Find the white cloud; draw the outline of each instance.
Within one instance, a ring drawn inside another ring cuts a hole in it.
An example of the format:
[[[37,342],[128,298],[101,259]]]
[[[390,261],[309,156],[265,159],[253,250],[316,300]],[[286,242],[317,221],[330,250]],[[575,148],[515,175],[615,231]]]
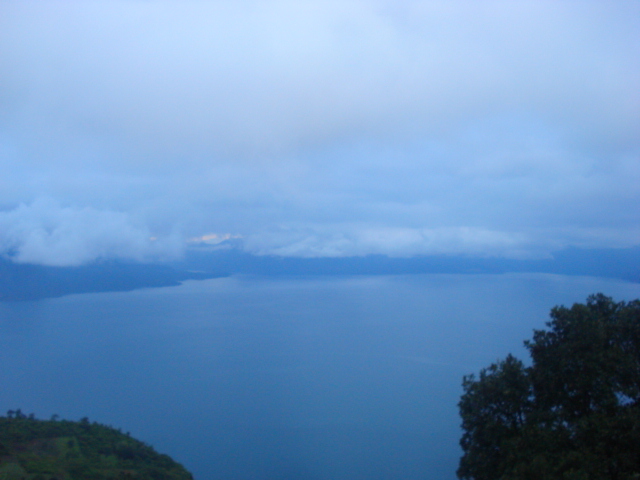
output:
[[[468,255],[522,257],[531,256],[531,239],[521,234],[486,230],[481,228],[458,227],[440,228],[399,228],[341,225],[335,225],[319,229],[311,227],[282,229],[266,234],[262,233],[245,239],[245,249],[257,254],[272,254],[288,256],[317,257],[334,257],[357,256],[367,254],[380,254],[392,256],[410,256],[430,254],[464,254]]]
[[[182,240],[176,235],[162,238],[152,237],[149,231],[143,227],[135,226],[127,214],[109,211],[100,211],[89,208],[80,209],[60,206],[54,200],[40,199],[29,205],[21,205],[12,211],[0,212],[0,253],[8,256],[18,263],[31,263],[55,266],[75,266],[103,259],[121,259],[146,260],[174,258],[182,253]]]

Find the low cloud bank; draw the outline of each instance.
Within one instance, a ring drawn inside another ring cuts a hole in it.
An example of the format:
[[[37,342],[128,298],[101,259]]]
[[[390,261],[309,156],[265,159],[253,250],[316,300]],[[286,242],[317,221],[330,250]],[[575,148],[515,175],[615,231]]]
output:
[[[482,258],[531,259],[551,258],[552,253],[570,246],[581,248],[629,247],[636,245],[640,229],[634,229],[623,236],[615,229],[579,229],[570,231],[549,229],[507,229],[466,226],[396,227],[349,222],[337,224],[283,224],[276,228],[259,229],[245,234],[217,232],[185,239],[178,232],[160,235],[148,228],[149,219],[134,213],[85,207],[63,206],[51,198],[41,198],[30,204],[21,204],[13,210],[0,211],[0,256],[19,263],[53,266],[78,266],[106,260],[127,260],[148,262],[179,259],[187,248],[206,249],[238,249],[250,254],[305,258],[334,257],[354,257],[370,255],[384,255],[395,258],[436,255],[461,256]]]
[[[441,255],[499,256],[517,258],[539,256],[529,238],[522,234],[496,231],[481,228],[463,227],[417,228],[361,227],[351,226],[328,226],[321,228],[286,229],[245,237],[244,246],[248,252],[260,255],[267,254],[298,257],[342,257],[378,254],[394,257],[408,257],[422,255]]]
[[[50,199],[39,199],[29,205],[23,204],[10,211],[0,212],[0,253],[18,263],[28,263],[52,266],[77,266],[105,259],[123,259],[141,261],[175,258],[182,254],[183,242],[179,235],[175,234],[163,237],[154,237],[147,227],[136,224],[128,213],[85,208],[65,207]]]
[[[549,228],[541,229],[507,229],[464,226],[431,227],[413,228],[363,225],[351,223],[346,224],[291,226],[245,236],[242,240],[244,250],[251,254],[306,258],[327,257],[350,257],[372,255],[384,255],[395,258],[438,255],[474,257],[478,258],[533,259],[552,258],[554,253],[569,247],[585,249],[618,248],[628,248],[638,245],[637,239],[640,235],[640,228],[631,228],[623,233],[616,229],[592,229],[588,228],[560,229]]]

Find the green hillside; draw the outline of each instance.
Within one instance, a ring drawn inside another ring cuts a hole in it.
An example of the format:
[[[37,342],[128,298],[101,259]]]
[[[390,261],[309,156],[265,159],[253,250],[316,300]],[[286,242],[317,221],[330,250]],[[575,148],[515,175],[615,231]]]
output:
[[[179,464],[166,455],[157,453],[151,446],[132,438],[127,434],[108,426],[89,422],[86,418],[78,422],[63,420],[39,420],[18,412],[9,411],[7,417],[0,417],[0,480],[109,480],[120,479],[143,480],[192,480],[192,475]]]

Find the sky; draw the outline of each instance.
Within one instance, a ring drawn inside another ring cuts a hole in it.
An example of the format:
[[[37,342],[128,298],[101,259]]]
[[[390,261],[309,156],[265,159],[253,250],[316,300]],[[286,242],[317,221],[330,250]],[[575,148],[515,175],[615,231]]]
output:
[[[230,239],[250,253],[307,257],[383,254],[398,257],[439,254],[539,259],[565,247],[618,248],[640,243],[640,1],[417,1],[405,0],[187,1],[151,0],[70,1],[0,0],[0,254],[17,262],[51,265],[79,265],[107,259],[157,260],[179,258],[190,245],[215,245]]]

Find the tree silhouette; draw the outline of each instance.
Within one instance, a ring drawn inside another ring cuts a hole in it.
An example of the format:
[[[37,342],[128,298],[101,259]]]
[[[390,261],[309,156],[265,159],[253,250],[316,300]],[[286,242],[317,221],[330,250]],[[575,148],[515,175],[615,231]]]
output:
[[[615,480],[640,478],[640,301],[615,303],[611,298],[599,294],[588,297],[586,304],[552,308],[548,330],[535,330],[533,339],[524,343],[531,354],[532,364],[528,367],[511,355],[481,371],[478,378],[472,375],[464,377],[463,392],[459,405],[463,430],[461,445],[464,452],[458,471],[458,478],[480,480],[538,479]]]

